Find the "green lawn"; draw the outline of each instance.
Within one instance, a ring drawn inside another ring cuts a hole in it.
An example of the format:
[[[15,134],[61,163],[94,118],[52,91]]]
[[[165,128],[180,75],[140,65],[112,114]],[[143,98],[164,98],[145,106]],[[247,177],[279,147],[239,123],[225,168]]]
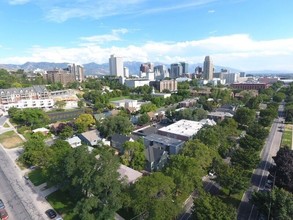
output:
[[[116,101],[126,99],[130,99],[130,96],[122,96],[118,97],[115,97],[110,99],[110,101]]]
[[[10,127],[8,123],[6,123],[2,126],[5,128],[9,128]]]
[[[46,182],[46,178],[45,177],[42,173],[42,170],[41,169],[37,169],[32,171],[28,174],[28,176],[29,178],[32,183],[36,186],[38,186]]]
[[[70,195],[66,192],[63,192],[59,190],[47,196],[47,200],[58,213],[62,216],[64,220],[77,220],[79,219],[75,217],[73,213],[73,210],[75,205],[74,201]]]
[[[285,129],[282,136],[282,141],[281,145],[282,147],[287,146],[289,146],[291,149],[292,143],[292,125],[285,125]]]

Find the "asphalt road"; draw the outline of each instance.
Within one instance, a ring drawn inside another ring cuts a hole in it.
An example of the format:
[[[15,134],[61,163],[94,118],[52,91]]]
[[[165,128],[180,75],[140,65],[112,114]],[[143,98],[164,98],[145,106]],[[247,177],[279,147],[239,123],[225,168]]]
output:
[[[266,141],[266,143],[261,154],[261,161],[258,167],[254,171],[251,180],[251,186],[244,194],[241,202],[238,209],[238,213],[237,220],[253,220],[258,218],[258,212],[255,206],[254,206],[249,203],[249,199],[253,191],[256,190],[263,189],[269,174],[268,170],[273,163],[272,156],[275,156],[280,147],[281,140],[282,136],[282,132],[278,130],[280,126],[281,128],[284,124],[280,121],[284,121],[284,118],[275,119],[270,131],[269,135]]]
[[[31,189],[26,183],[24,179],[18,175],[16,170],[16,166],[12,160],[11,160],[3,149],[2,145],[0,145],[0,156],[1,160],[0,165],[0,197],[4,202],[9,216],[9,220],[40,220],[44,219],[42,215],[34,205],[34,203],[31,197]]]
[[[195,190],[188,198],[185,202],[184,207],[185,212],[180,215],[177,219],[180,220],[187,220],[192,219],[192,211],[194,199],[196,199],[198,195],[197,194]],[[206,192],[210,192],[211,194],[215,195],[219,193],[219,186],[212,180],[211,180],[209,176],[205,176],[201,179],[203,180],[203,185],[204,189]]]

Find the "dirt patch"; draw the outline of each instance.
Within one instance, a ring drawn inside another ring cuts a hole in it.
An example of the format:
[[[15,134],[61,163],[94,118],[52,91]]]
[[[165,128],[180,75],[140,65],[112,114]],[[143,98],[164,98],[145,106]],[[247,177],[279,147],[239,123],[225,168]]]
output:
[[[14,131],[10,131],[6,132],[0,135],[0,141],[3,146],[8,149],[9,149],[21,146],[24,142]]]

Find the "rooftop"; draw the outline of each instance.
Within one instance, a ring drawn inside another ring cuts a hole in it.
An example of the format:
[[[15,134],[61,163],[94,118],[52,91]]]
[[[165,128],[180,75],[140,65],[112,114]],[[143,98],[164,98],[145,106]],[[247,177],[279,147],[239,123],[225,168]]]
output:
[[[177,146],[184,143],[184,141],[173,138],[168,137],[157,134],[151,134],[147,136],[144,138],[150,141],[153,141],[157,143],[161,143],[165,145],[172,146]]]
[[[206,119],[199,121],[194,121],[182,119],[183,120],[181,120],[170,125],[166,127],[160,128],[159,131],[161,131],[175,134],[188,137],[191,137],[197,133],[205,124],[212,125],[210,126],[217,124],[212,120]]]
[[[85,132],[82,133],[80,134],[88,140],[91,141],[95,140],[100,137],[100,134],[98,130],[92,130]]]
[[[133,169],[122,164],[121,164],[118,170],[119,173],[121,178],[126,178],[128,182],[129,183],[133,183],[139,178],[142,176],[142,173]]]
[[[203,125],[201,122],[188,120],[183,119],[168,126],[160,129],[158,130],[162,131],[179,135],[190,137],[194,135],[201,129]]]

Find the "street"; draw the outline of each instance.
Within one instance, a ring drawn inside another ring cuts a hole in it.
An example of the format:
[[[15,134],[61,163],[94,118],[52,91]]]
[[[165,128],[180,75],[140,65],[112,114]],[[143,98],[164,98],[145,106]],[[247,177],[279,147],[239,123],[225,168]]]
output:
[[[257,219],[258,213],[257,209],[249,203],[249,199],[251,195],[254,190],[258,190],[264,188],[267,178],[269,174],[268,170],[273,163],[272,157],[275,156],[279,149],[281,141],[282,136],[282,132],[277,129],[283,125],[284,118],[279,118],[274,120],[274,121],[262,152],[261,153],[261,161],[258,167],[254,171],[251,180],[251,187],[245,192],[243,196],[240,204],[238,208],[238,213],[237,220],[252,220]]]
[[[194,199],[196,199],[198,196],[195,190],[187,199],[185,202],[184,207],[185,212],[181,214],[178,220],[185,220],[192,219],[192,211]],[[209,176],[205,176],[202,178],[204,190],[207,192],[209,192],[214,195],[218,194],[219,192],[220,186],[217,184],[212,180],[211,180]]]
[[[45,211],[50,208],[52,208],[48,202],[45,199],[42,193],[39,192],[38,188],[33,186],[33,185],[29,180],[25,180],[23,177],[25,170],[22,170],[17,166],[15,161],[19,155],[23,148],[5,149],[0,143],[0,156],[1,160],[0,167],[0,197],[3,201],[10,220],[39,220],[46,219]],[[10,130],[14,130],[16,132],[15,128],[7,121],[9,127],[0,126],[0,134]],[[23,140],[25,138],[20,135]]]

